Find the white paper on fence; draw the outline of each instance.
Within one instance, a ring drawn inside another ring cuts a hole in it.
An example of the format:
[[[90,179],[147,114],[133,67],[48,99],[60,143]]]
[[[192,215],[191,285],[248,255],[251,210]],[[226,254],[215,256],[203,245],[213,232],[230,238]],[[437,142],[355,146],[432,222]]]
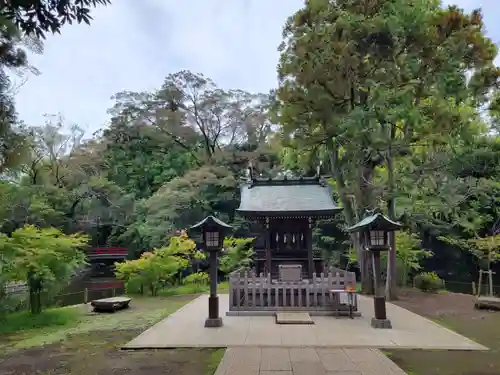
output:
[[[347,304],[349,303],[348,294],[346,293],[339,293],[339,302],[342,304]]]

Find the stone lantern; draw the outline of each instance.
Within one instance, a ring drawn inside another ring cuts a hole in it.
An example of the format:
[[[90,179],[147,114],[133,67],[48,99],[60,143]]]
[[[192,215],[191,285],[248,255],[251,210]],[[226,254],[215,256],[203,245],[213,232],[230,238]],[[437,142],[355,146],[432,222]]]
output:
[[[208,308],[208,317],[205,322],[205,327],[218,327],[222,326],[222,319],[219,315],[219,302],[217,294],[217,288],[218,278],[217,274],[218,268],[217,254],[222,250],[225,234],[233,227],[212,216],[207,216],[207,217],[190,228],[192,230],[201,230],[203,247],[203,250],[209,253],[209,264],[210,270],[209,274],[210,278],[210,292]]]
[[[371,322],[372,327],[377,328],[392,328],[391,321],[387,318],[386,309],[386,305],[384,289],[381,279],[381,273],[380,256],[382,251],[391,251],[389,241],[389,233],[401,229],[402,225],[389,219],[381,213],[376,213],[367,217],[346,230],[351,233],[355,232],[359,233],[361,244],[364,250],[371,252],[373,263],[373,273],[375,294],[374,297],[374,316]]]

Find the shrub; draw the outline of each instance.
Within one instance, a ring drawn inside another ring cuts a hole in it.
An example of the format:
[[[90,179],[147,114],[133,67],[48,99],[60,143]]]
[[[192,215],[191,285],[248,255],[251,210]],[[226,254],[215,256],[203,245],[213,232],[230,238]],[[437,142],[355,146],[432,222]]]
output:
[[[208,285],[209,281],[209,277],[207,273],[205,272],[196,272],[198,273],[193,273],[184,278],[183,282],[186,284],[207,285]]]
[[[227,274],[241,268],[248,268],[252,265],[253,253],[253,248],[251,245],[255,238],[239,238],[229,237],[224,239],[224,251],[220,259],[219,268],[223,273]]]
[[[436,292],[443,288],[443,282],[435,272],[424,272],[417,275],[414,279],[414,283],[415,287],[423,291],[428,292]]]
[[[115,274],[117,278],[125,281],[127,292],[132,291],[149,290],[152,296],[156,296],[160,289],[168,285],[174,284],[174,278],[182,271],[188,268],[193,259],[204,259],[204,254],[197,250],[195,242],[188,238],[184,232],[179,236],[171,237],[168,247],[156,249],[151,252],[144,252],[139,259],[124,261],[126,262],[115,263],[116,269]]]

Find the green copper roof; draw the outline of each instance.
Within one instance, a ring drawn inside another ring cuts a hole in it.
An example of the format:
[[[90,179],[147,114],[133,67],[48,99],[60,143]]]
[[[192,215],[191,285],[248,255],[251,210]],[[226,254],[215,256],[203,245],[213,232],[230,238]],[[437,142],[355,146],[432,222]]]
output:
[[[296,179],[282,179],[278,180],[264,179],[255,179],[241,187],[241,203],[238,211],[243,214],[266,215],[292,215],[330,216],[341,210],[335,203],[332,197],[331,187],[325,182],[318,178],[300,178]]]
[[[359,222],[352,226],[346,229],[349,232],[357,232],[362,230],[366,228],[370,229],[379,230],[384,230],[391,231],[399,229],[403,226],[402,225],[388,218],[380,213],[376,213],[376,214],[366,217]]]

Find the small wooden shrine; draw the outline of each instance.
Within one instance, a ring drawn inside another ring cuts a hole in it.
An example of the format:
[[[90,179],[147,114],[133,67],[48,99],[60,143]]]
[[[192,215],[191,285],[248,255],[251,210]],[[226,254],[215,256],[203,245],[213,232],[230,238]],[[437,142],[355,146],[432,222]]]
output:
[[[278,312],[304,312],[318,314],[359,315],[356,295],[351,291],[356,289],[356,278],[354,273],[332,267],[326,268],[321,254],[314,254],[312,232],[315,220],[322,218],[331,218],[341,210],[333,201],[331,188],[318,173],[313,177],[270,179],[255,178],[250,167],[248,178],[241,188],[241,202],[238,212],[255,223],[259,223],[262,232],[254,247],[254,270],[239,269],[229,274],[229,310],[226,315],[263,314],[274,314]]]
[[[312,230],[315,219],[332,217],[341,210],[333,200],[331,188],[319,174],[313,177],[270,179],[256,178],[249,167],[248,180],[241,188],[241,204],[237,211],[248,219],[259,222],[263,232],[255,247],[255,256],[254,261],[256,273],[270,274],[273,278],[277,277],[279,265],[301,265],[302,273],[304,278],[311,278],[314,272],[319,273],[323,272],[323,260],[321,256],[313,252]]]

